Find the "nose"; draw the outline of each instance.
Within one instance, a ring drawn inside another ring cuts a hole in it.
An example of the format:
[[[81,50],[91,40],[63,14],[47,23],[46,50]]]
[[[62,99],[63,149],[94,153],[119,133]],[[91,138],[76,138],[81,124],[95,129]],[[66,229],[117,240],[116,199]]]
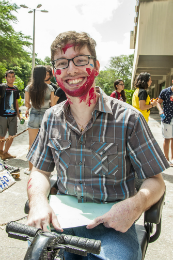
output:
[[[78,67],[76,66],[75,65],[71,59],[69,62],[69,65],[67,69],[67,73],[70,75],[75,75],[78,71]]]

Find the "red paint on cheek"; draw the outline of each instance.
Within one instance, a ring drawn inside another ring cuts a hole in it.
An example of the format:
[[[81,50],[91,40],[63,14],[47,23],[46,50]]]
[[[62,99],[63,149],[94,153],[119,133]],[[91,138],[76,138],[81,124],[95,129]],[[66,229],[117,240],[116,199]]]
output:
[[[66,46],[62,48],[62,49],[65,55],[65,51],[66,52],[68,48],[73,47],[74,47],[74,44],[67,44]]]
[[[99,72],[95,71],[95,76],[98,76],[99,74]]]
[[[33,185],[29,185],[28,189],[30,189],[32,186]]]
[[[90,75],[91,75],[92,72],[90,68],[86,68],[86,70],[89,76]]]
[[[61,75],[61,70],[56,70],[56,74],[55,72],[56,75]]]

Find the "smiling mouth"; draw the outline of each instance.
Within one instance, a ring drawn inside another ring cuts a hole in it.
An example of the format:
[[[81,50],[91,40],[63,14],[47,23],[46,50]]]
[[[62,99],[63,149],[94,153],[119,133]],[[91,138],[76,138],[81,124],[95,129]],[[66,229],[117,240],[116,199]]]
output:
[[[85,79],[83,78],[80,78],[76,79],[70,79],[66,81],[69,85],[75,85],[80,83]]]

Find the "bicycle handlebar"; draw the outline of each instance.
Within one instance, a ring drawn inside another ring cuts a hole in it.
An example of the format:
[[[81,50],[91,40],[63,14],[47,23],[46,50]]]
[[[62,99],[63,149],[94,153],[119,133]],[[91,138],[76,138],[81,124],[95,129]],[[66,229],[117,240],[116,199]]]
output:
[[[90,239],[74,236],[62,234],[58,234],[49,232],[45,232],[40,229],[22,224],[18,223],[12,221],[8,223],[6,227],[6,231],[9,237],[16,238],[22,240],[29,240],[33,238],[31,245],[28,249],[24,260],[39,260],[54,259],[53,257],[58,250],[63,249],[71,253],[87,256],[87,253],[99,254],[101,249],[101,241],[99,240]]]

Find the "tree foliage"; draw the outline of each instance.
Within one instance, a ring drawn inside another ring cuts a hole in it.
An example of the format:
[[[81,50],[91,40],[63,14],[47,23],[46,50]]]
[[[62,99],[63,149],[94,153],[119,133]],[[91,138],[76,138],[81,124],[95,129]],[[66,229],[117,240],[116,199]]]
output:
[[[125,85],[125,89],[130,90],[131,84],[131,80],[133,63],[134,55],[120,55],[122,56],[111,57],[109,65],[105,70],[101,71],[100,72],[100,73],[96,79],[96,85],[100,86],[108,96],[109,95],[114,91],[114,81],[118,79],[122,79],[124,81]]]
[[[4,74],[8,69],[12,69],[15,70],[16,74],[22,74],[26,69],[26,67],[29,68],[29,64],[31,61],[31,54],[28,49],[26,52],[26,48],[30,47],[32,45],[30,41],[31,37],[30,36],[26,36],[22,33],[20,32],[16,32],[13,28],[11,24],[17,22],[17,20],[16,16],[12,14],[13,11],[17,12],[18,6],[15,4],[11,4],[7,1],[3,0],[4,1],[0,1],[0,82],[2,82],[2,78],[4,78]]]

